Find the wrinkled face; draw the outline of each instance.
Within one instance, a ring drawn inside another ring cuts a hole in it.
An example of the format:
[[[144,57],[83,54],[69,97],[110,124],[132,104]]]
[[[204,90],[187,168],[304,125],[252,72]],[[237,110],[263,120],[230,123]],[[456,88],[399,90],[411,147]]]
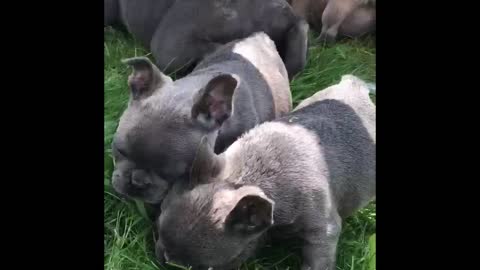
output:
[[[159,203],[167,191],[171,183],[185,178],[192,163],[193,156],[200,141],[201,136],[205,134],[202,130],[198,130],[187,126],[178,125],[170,128],[152,123],[142,123],[140,122],[132,129],[125,132],[117,132],[112,145],[113,156],[115,161],[115,169],[112,178],[112,183],[116,191],[123,195],[133,198],[139,199],[152,204]]]
[[[272,225],[273,204],[258,188],[246,186],[241,187],[225,184],[208,184],[198,186],[193,190],[177,196],[170,201],[165,201],[166,205],[162,205],[163,210],[158,222],[159,236],[156,246],[157,256],[164,260],[195,269],[207,269],[211,266],[214,270],[221,269],[233,269],[237,267],[255,253],[263,232]]]
[[[131,91],[131,95],[128,107],[124,112],[122,116],[112,144],[112,150],[115,164],[115,168],[112,176],[112,185],[117,192],[125,196],[153,204],[160,203],[168,190],[170,184],[176,181],[187,179],[197,149],[202,137],[207,136],[213,145],[218,130],[223,122],[229,117],[232,109],[232,96],[237,84],[236,79],[230,75],[220,75],[210,80],[207,85],[196,85],[174,82],[162,73],[146,58],[139,57],[124,61],[133,67],[133,71],[128,80]]]

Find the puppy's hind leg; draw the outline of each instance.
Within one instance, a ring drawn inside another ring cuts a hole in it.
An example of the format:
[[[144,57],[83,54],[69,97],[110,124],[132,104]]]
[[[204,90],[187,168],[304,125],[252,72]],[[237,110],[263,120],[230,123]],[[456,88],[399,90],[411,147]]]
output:
[[[339,29],[341,25],[344,21],[359,5],[358,1],[350,0],[330,0],[327,5],[323,13],[322,18],[322,28],[318,41],[322,42],[333,43],[336,39]]]
[[[285,52],[284,61],[286,69],[288,73],[289,80],[292,80],[294,76],[300,72],[305,67],[307,59],[308,45],[308,33],[309,27],[307,22],[300,18],[288,32],[285,41]]]

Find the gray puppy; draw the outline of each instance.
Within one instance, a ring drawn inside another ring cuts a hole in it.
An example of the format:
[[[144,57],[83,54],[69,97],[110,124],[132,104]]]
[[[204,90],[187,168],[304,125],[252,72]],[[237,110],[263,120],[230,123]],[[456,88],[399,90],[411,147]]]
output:
[[[347,74],[338,85],[329,88],[321,98],[281,119],[259,125],[241,137],[221,155],[214,154],[205,138],[199,148],[192,170],[189,188],[173,188],[162,204],[162,212],[158,220],[159,236],[156,246],[156,253],[159,258],[200,269],[231,269],[237,267],[259,247],[264,237],[294,236],[304,240],[302,269],[323,270],[335,270],[336,247],[341,230],[342,219],[352,214],[375,197],[376,162],[375,157],[375,108],[368,95],[368,89],[364,82]]]
[[[292,107],[290,90],[287,72],[272,40],[264,33],[256,33],[248,38],[226,44],[200,62],[193,72],[184,78],[174,81],[163,73],[146,58],[142,57],[129,59],[124,62],[134,67],[128,81],[131,91],[129,103],[120,120],[112,145],[115,163],[112,180],[114,189],[121,194],[152,204],[161,202],[171,182],[187,179],[197,149],[201,139],[205,136],[215,152],[220,153],[246,131],[263,122],[280,117],[291,111]]]
[[[302,70],[306,62],[308,25],[303,19],[295,15],[289,5],[283,0],[201,0],[104,0],[105,10],[105,25],[111,25],[117,23],[124,25],[130,33],[142,42],[145,46],[151,50],[157,66],[166,73],[177,71],[182,75],[198,62],[207,54],[212,52],[221,45],[237,39],[244,38],[255,32],[265,32],[273,39],[281,56],[285,63],[290,79],[296,74]]]

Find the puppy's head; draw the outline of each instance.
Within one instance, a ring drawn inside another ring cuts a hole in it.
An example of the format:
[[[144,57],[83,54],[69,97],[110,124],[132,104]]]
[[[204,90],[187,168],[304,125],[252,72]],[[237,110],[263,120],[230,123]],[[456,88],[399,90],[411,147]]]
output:
[[[259,187],[244,185],[237,185],[229,182],[221,181],[215,178],[224,168],[224,161],[221,156],[215,155],[204,138],[197,152],[191,173],[189,190],[181,192],[172,192],[162,204],[162,212],[158,221],[159,237],[157,241],[157,255],[168,261],[185,266],[191,266],[195,269],[206,269],[210,267],[214,269],[232,269],[239,266],[243,262],[255,251],[263,234],[273,223],[273,216],[274,202],[264,194]]]
[[[112,178],[113,186],[117,192],[128,197],[139,199],[149,203],[160,203],[171,182],[181,179],[188,179],[188,174],[201,138],[205,136],[213,144],[216,138],[217,132],[223,122],[229,118],[233,110],[233,95],[238,83],[238,79],[235,75],[227,74],[220,74],[199,85],[191,80],[181,80],[173,82],[171,78],[161,73],[158,69],[147,57],[137,57],[123,61],[132,67],[133,71],[128,80],[131,93],[129,103],[120,120],[112,145],[115,164],[115,169]]]

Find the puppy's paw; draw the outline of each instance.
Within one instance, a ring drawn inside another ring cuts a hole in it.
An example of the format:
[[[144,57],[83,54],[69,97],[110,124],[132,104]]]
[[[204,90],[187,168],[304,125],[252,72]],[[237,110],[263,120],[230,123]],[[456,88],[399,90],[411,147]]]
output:
[[[301,270],[312,270],[312,269],[309,265],[305,264],[304,263],[301,267]]]
[[[336,40],[336,36],[332,35],[331,35],[327,33],[322,32],[317,39],[316,38],[317,43],[324,45],[330,45],[334,44]]]
[[[163,246],[161,245],[160,241],[157,240],[155,243],[155,256],[157,260],[160,264],[165,264],[166,261],[164,256],[165,250]]]

